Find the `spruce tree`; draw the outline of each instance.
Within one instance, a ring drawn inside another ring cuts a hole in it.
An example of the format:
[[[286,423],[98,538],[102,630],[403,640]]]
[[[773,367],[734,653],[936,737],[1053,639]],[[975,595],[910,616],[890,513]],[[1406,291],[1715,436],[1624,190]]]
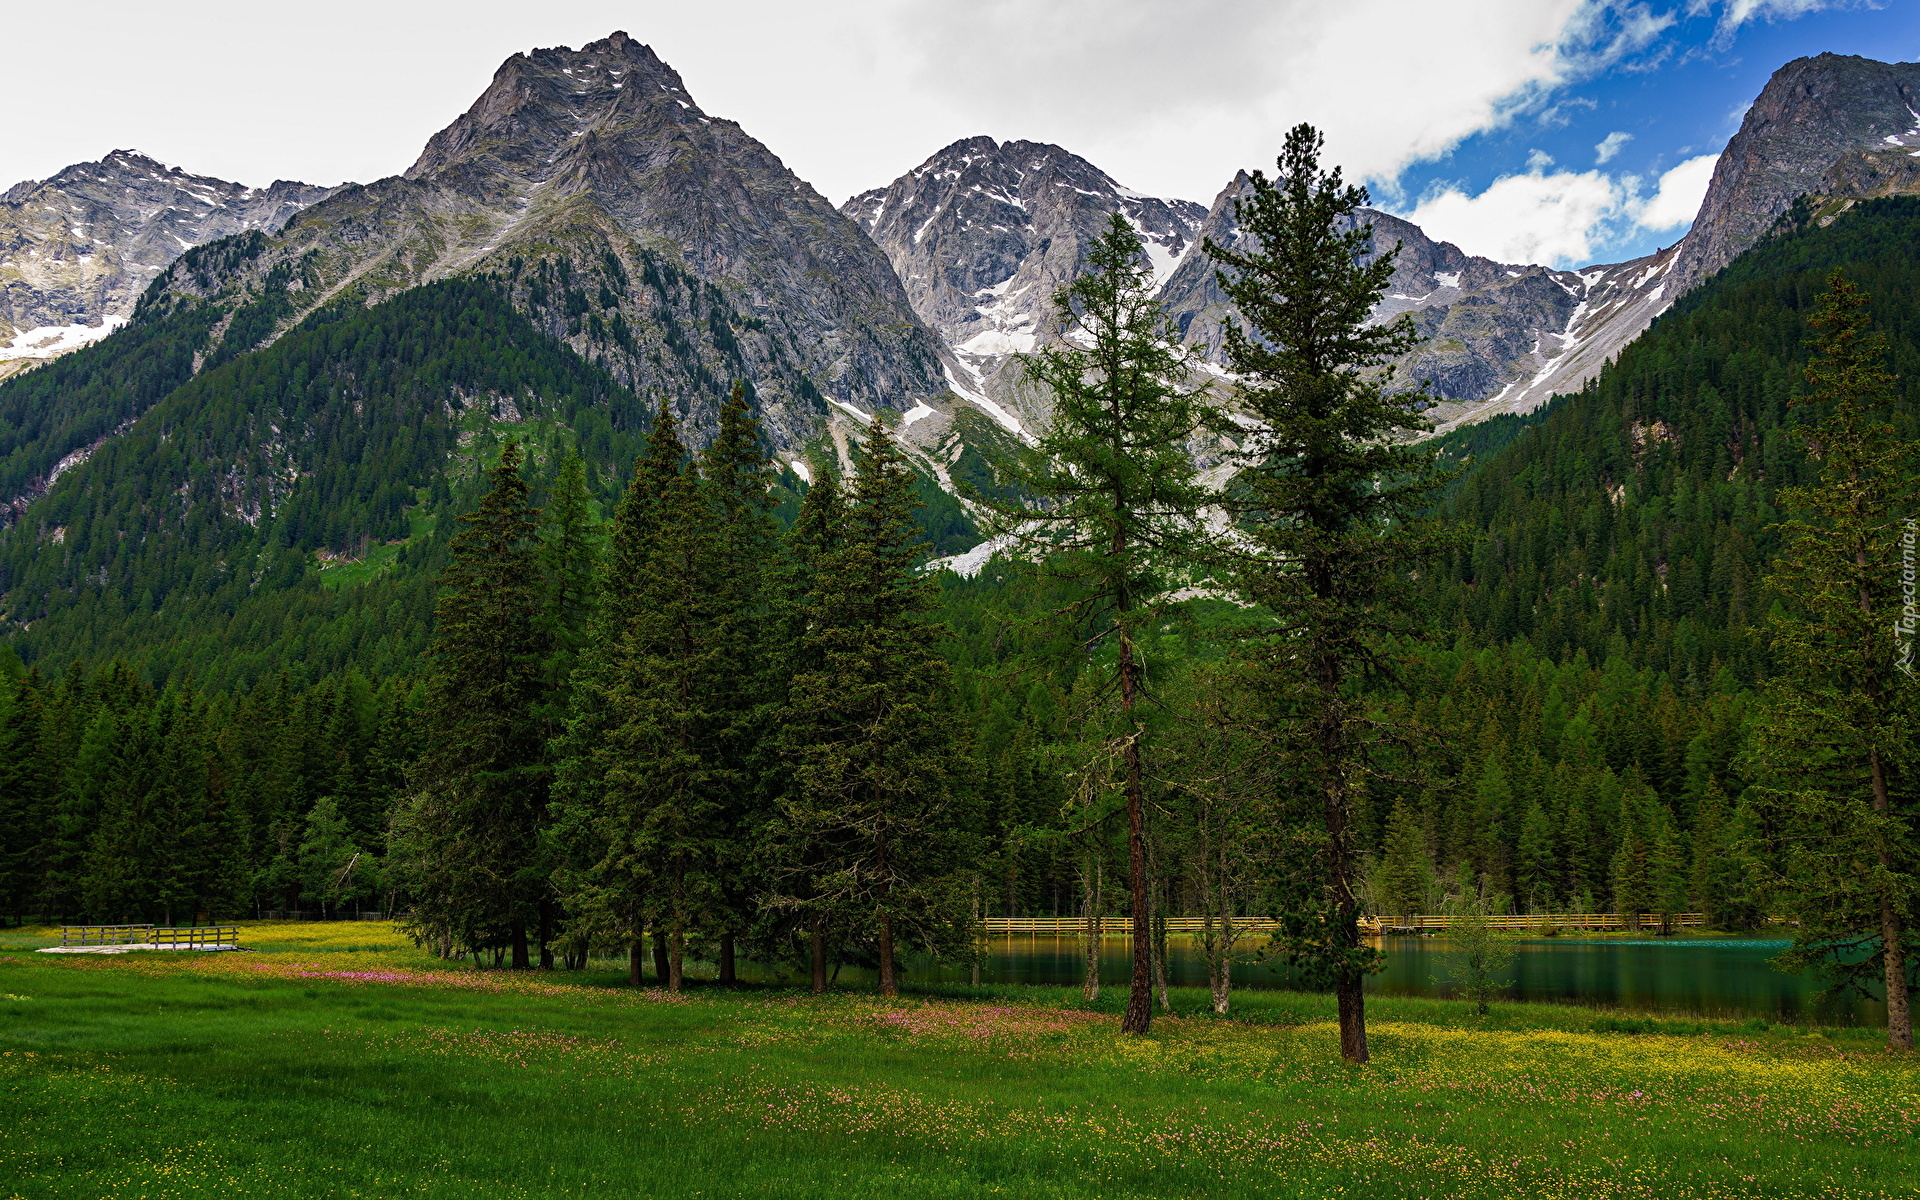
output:
[[[1320,168],[1321,135],[1302,124],[1289,132],[1273,180],[1256,170],[1234,212],[1251,245],[1239,251],[1206,241],[1218,281],[1246,324],[1228,324],[1224,346],[1240,410],[1254,423],[1235,457],[1241,469],[1227,497],[1242,534],[1232,568],[1240,594],[1274,613],[1274,628],[1247,657],[1262,686],[1277,750],[1294,774],[1275,815],[1276,823],[1315,830],[1277,877],[1284,905],[1277,947],[1310,978],[1337,993],[1343,1059],[1368,1061],[1362,980],[1379,966],[1380,955],[1361,941],[1356,802],[1383,741],[1376,709],[1363,696],[1392,676],[1400,639],[1421,632],[1409,619],[1408,576],[1448,543],[1420,519],[1438,489],[1431,449],[1405,444],[1398,431],[1423,427],[1420,392],[1389,392],[1385,366],[1420,340],[1406,318],[1379,325],[1371,316],[1392,275],[1396,252],[1370,256],[1372,229],[1359,220],[1367,192]]]
[[[413,910],[409,928],[421,939],[470,949],[507,944],[515,970],[530,968],[527,933],[547,888],[547,862],[542,841],[551,778],[540,711],[548,691],[547,662],[553,644],[544,620],[544,588],[538,565],[537,510],[530,506],[519,443],[508,439],[489,475],[491,485],[478,510],[461,518],[467,527],[452,540],[449,565],[443,570],[432,653],[434,667],[423,706],[423,753],[411,776],[412,793],[394,825]]]
[[[616,932],[629,944],[630,982],[641,982],[644,931],[654,926],[656,972],[662,985],[679,987],[685,944],[717,910],[720,815],[737,781],[720,759],[718,698],[723,670],[715,637],[723,599],[712,587],[718,552],[713,506],[664,399],[654,416],[645,452],[616,511],[614,537],[593,640],[576,673],[567,730],[557,745],[556,841],[564,848],[559,883],[574,928]]]
[[[950,819],[951,722],[947,710],[948,665],[939,648],[943,629],[931,620],[932,585],[915,572],[920,542],[912,477],[884,429],[876,424],[856,455],[856,470],[839,544],[813,561],[801,653],[807,662],[790,684],[781,745],[791,781],[781,801],[783,824],[817,865],[798,904],[848,918],[871,943],[885,997],[897,995],[897,956],[906,941],[931,949],[964,949],[973,943],[965,912],[972,896],[966,858]]]
[[[1416,814],[1403,801],[1395,805],[1389,820],[1378,866],[1373,879],[1374,904],[1379,914],[1405,917],[1422,912],[1427,895],[1433,884],[1433,870],[1425,845],[1425,837]]]
[[[1778,893],[1799,923],[1784,963],[1824,971],[1837,987],[1865,991],[1876,981],[1885,991],[1890,1046],[1909,1050],[1920,897],[1920,845],[1916,845],[1915,640],[1915,446],[1892,431],[1893,378],[1884,371],[1885,337],[1870,330],[1866,295],[1836,271],[1812,316],[1816,353],[1804,371],[1812,390],[1794,405],[1816,417],[1797,431],[1820,468],[1817,483],[1783,492],[1784,505],[1805,515],[1780,526],[1787,543],[1766,583],[1783,599],[1770,625],[1779,671],[1767,688],[1751,747],[1756,784],[1748,793],[1762,821]]]
[[[828,985],[828,932],[836,917],[813,881],[829,873],[828,856],[832,848],[824,827],[796,792],[787,750],[807,734],[789,731],[789,725],[811,726],[814,717],[787,702],[793,681],[818,674],[827,665],[823,645],[813,634],[826,593],[815,591],[824,565],[838,552],[847,531],[847,517],[838,477],[825,464],[815,464],[797,519],[784,537],[773,591],[775,643],[770,650],[778,677],[784,681],[774,737],[778,774],[769,788],[776,805],[759,847],[760,865],[778,901],[762,917],[772,925],[767,941],[778,946],[796,933],[805,939],[812,992],[823,993]],[[786,918],[797,918],[800,925],[795,929]]]
[[[769,812],[777,749],[769,733],[780,692],[771,589],[779,550],[778,530],[772,515],[775,473],[745,386],[737,383],[721,408],[716,436],[702,456],[702,480],[714,533],[706,584],[714,600],[713,642],[716,666],[708,703],[715,715],[716,763],[730,781],[718,812],[714,862],[719,983],[736,982],[736,937],[751,925],[755,916],[754,841]]]

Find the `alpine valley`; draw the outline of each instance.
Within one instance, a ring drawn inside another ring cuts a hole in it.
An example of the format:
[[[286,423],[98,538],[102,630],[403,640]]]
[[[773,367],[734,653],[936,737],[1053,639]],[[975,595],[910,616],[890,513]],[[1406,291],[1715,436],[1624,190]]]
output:
[[[638,40],[515,53],[403,171],[363,184],[242,186],[120,150],[0,195],[0,969],[0,1060],[11,1105],[0,1174],[53,1181],[34,1195],[590,1195],[1453,1196],[1910,1196],[1915,1135],[1909,996],[1920,991],[1920,691],[1910,673],[1920,420],[1920,66],[1820,53],[1781,65],[1747,111],[1684,238],[1640,259],[1567,268],[1475,257],[1338,185],[1306,125],[1275,147],[1288,189],[1224,163],[1213,199],[1144,196],[1064,146],[970,135],[836,206]],[[1807,978],[1702,991],[1699,978],[1763,960]],[[1556,961],[1559,982],[1517,996],[1502,979]],[[1644,996],[1629,968],[1687,945]]]

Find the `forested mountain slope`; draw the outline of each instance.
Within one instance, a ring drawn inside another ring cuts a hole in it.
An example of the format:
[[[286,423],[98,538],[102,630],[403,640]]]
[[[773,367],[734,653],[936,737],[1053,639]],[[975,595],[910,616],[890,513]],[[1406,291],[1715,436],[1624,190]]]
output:
[[[1768,604],[1759,582],[1776,547],[1777,491],[1807,481],[1809,467],[1791,429],[1802,420],[1788,406],[1805,388],[1807,317],[1832,270],[1841,268],[1871,296],[1873,320],[1888,336],[1908,434],[1920,431],[1912,406],[1920,373],[1920,198],[1897,197],[1861,204],[1824,227],[1791,212],[1777,235],[1757,245],[1663,316],[1590,387],[1541,413],[1503,447],[1478,459],[1445,507],[1479,536],[1433,584],[1439,611],[1457,613],[1462,634],[1478,645],[1525,640],[1548,658],[1564,661],[1581,652],[1594,663],[1617,658],[1670,675],[1676,684],[1705,690],[1725,671],[1730,680],[1751,684],[1766,673],[1766,659],[1754,628]],[[1497,426],[1474,436],[1498,441]]]
[[[384,674],[413,674],[426,639],[436,570],[455,514],[472,506],[465,490],[506,425],[533,441],[544,468],[560,445],[577,442],[598,476],[621,472],[636,454],[646,417],[632,393],[513,311],[494,280],[467,278],[414,289],[371,309],[345,304],[324,308],[264,351],[233,357],[182,383],[183,363],[208,352],[210,313],[199,305],[159,318],[0,390],[6,413],[24,416],[44,400],[67,422],[96,431],[120,418],[126,380],[151,377],[163,394],[119,435],[70,468],[0,536],[0,594],[21,656],[54,671],[79,658],[122,656],[156,679],[188,673],[213,683],[244,681],[292,665],[306,678],[353,665]]]

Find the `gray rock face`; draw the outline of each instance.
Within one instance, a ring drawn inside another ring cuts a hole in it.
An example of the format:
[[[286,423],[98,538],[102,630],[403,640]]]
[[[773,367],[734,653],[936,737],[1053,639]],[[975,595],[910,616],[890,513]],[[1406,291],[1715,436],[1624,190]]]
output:
[[[1574,390],[1671,301],[1664,282],[1673,251],[1622,264],[1571,271],[1491,261],[1430,238],[1415,224],[1376,210],[1363,211],[1372,231],[1374,255],[1398,249],[1394,275],[1373,319],[1385,322],[1407,313],[1427,341],[1394,365],[1396,387],[1422,387],[1439,399],[1430,414],[1442,428],[1501,412],[1525,412],[1559,391]],[[1223,359],[1224,325],[1234,310],[1217,283],[1214,264],[1196,247],[1168,279],[1161,296],[1188,341],[1216,362]],[[1234,221],[1234,201],[1250,194],[1251,184],[1243,172],[1214,201],[1199,234],[1231,249],[1248,249],[1251,242]]]
[[[133,151],[119,149],[97,162],[74,164],[48,180],[17,183],[0,196],[0,377],[97,339],[124,322],[151,281],[188,248],[247,230],[277,231],[295,213],[326,196],[330,189],[281,180],[263,189],[186,173]]]
[[[1920,63],[1889,63],[1829,53],[1791,61],[1774,73],[1720,157],[1700,211],[1672,270],[1676,297],[1727,264],[1762,237],[1797,198],[1808,193],[1862,197],[1912,188],[1911,149],[1920,146]]]
[[[418,161],[402,175],[347,188],[298,214],[262,252],[217,277],[201,277],[182,263],[165,277],[169,293],[236,306],[260,296],[291,274],[285,328],[327,301],[370,303],[401,290],[458,274],[486,272],[500,279],[521,311],[641,393],[673,396],[699,437],[734,379],[753,383],[769,435],[786,450],[817,436],[835,411],[859,421],[876,408],[945,410],[944,346],[915,316],[887,260],[862,231],[735,123],[703,113],[674,71],[645,46],[618,33],[579,49],[542,49],[508,58],[474,106],[429,141]]]
[[[889,185],[850,198],[841,209],[878,243],[900,278],[915,312],[947,341],[972,376],[973,389],[1032,413],[1033,398],[1023,404],[1017,380],[1001,377],[1011,354],[1026,352],[1059,337],[1055,295],[1078,277],[1086,252],[1115,212],[1123,214],[1141,235],[1157,280],[1164,280],[1193,245],[1206,210],[1191,201],[1148,197],[1125,188],[1087,161],[1054,145],[1021,141],[1001,143],[983,135],[953,143]]]

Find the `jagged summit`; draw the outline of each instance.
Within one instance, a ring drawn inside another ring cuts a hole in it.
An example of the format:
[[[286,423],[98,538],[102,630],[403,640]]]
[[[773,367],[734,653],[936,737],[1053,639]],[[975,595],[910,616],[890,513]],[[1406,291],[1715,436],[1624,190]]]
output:
[[[1140,231],[1157,277],[1163,280],[1191,245],[1206,209],[1190,201],[1149,197],[1124,187],[1088,161],[1052,144],[978,136],[954,142],[887,186],[854,196],[841,206],[880,245],[898,273],[916,313],[949,341],[980,386],[1003,398],[1011,395],[1011,381],[993,382],[1010,354],[1027,351],[1056,335],[1053,296],[1077,277],[1086,250],[1114,212],[1121,213]]]
[[[754,385],[769,434],[785,450],[817,437],[834,414],[944,407],[943,346],[915,317],[887,261],[861,231],[737,123],[704,114],[673,69],[625,32],[576,48],[556,47],[512,55],[468,109],[433,137],[407,172],[342,191],[302,214],[260,253],[206,278],[182,269],[167,277],[168,292],[184,302],[246,303],[278,288],[285,297],[282,331],[325,302],[375,303],[406,289],[453,276],[482,272],[501,280],[522,313],[636,390],[679,397],[698,439],[734,379]]]
[[[611,130],[643,113],[654,118],[706,123],[711,120],[697,108],[678,74],[648,47],[621,31],[576,50],[562,46],[514,54],[501,65],[487,89],[462,116],[430,139],[419,158],[403,175],[410,180],[440,175],[464,163],[474,163],[491,172],[512,172],[527,178],[548,178],[577,139]]]
[[[189,248],[239,232],[279,230],[294,213],[329,194],[330,189],[283,180],[262,188],[190,173],[134,149],[116,149],[99,160],[71,165],[45,180],[21,181],[0,194],[0,377],[99,339],[126,321],[149,282]]]
[[[1789,61],[1772,75],[1720,157],[1702,207],[1682,246],[1674,273],[1676,290],[1685,291],[1721,268],[1763,236],[1801,194],[1846,192],[1846,171],[1838,181],[1829,175],[1843,159],[1885,154],[1901,160],[1902,173],[1910,172],[1912,148],[1920,145],[1920,63],[1887,63],[1861,57],[1825,53]]]

